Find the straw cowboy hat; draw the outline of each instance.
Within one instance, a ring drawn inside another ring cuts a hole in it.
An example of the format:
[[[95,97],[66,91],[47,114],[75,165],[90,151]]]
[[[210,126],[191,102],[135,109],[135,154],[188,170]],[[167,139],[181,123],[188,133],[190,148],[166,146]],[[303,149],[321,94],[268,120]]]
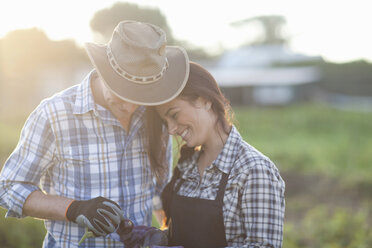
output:
[[[175,98],[183,89],[187,81],[189,73],[189,60],[187,54],[183,48],[179,47],[166,45],[166,34],[162,29],[152,24],[133,21],[122,21],[115,28],[111,39],[108,44],[102,45],[103,44],[86,43],[86,49],[91,61],[99,74],[105,83],[117,96],[126,101],[141,105],[157,105],[165,103]]]

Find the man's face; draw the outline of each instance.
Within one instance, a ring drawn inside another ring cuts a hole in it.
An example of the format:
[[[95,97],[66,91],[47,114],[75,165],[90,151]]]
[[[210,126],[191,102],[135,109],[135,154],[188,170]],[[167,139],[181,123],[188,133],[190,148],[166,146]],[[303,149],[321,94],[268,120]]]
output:
[[[131,117],[134,112],[138,107],[138,105],[123,100],[116,95],[109,89],[107,87],[103,87],[103,94],[104,100],[107,106],[106,106],[114,115],[117,118],[121,121],[130,120]]]

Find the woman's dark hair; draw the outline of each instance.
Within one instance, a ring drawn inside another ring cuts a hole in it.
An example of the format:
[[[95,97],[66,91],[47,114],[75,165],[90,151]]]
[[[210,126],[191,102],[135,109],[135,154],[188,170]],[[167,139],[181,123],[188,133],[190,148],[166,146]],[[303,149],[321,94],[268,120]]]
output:
[[[200,97],[212,103],[211,106],[212,111],[217,115],[217,123],[215,124],[220,124],[223,129],[226,133],[229,133],[232,124],[233,118],[233,113],[229,101],[225,98],[213,76],[205,69],[200,65],[194,62],[190,62],[190,70],[189,77],[187,83],[185,87],[178,97],[180,97],[190,102],[194,102]],[[191,157],[195,151],[195,147],[188,147],[184,144],[181,149],[181,155],[179,161],[179,163]]]
[[[233,118],[233,113],[229,101],[225,98],[212,75],[200,65],[194,62],[190,62],[190,71],[188,80],[184,88],[178,97],[182,98],[187,101],[193,103],[200,97],[212,103],[211,106],[212,111],[217,115],[217,124],[220,124],[223,129],[226,133],[229,133]],[[167,171],[166,151],[168,138],[162,121],[156,111],[154,107],[147,107],[146,114],[146,119],[149,142],[149,148],[148,150],[151,167],[158,179],[163,179],[163,178]],[[185,144],[181,149],[181,155],[179,161],[181,162],[191,157],[195,150],[195,147],[187,147]]]
[[[158,182],[162,182],[165,178],[167,174],[169,166],[168,167],[168,162],[166,157],[166,153],[168,145],[169,137],[165,127],[154,107],[147,107],[146,109],[145,116],[146,134],[148,138],[148,148],[147,146],[148,157],[150,161],[151,170],[154,174]]]

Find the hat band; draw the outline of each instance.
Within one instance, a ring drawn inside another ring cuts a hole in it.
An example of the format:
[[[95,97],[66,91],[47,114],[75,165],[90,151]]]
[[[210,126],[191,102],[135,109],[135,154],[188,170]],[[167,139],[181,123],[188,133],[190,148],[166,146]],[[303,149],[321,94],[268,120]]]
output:
[[[165,64],[162,69],[159,73],[153,76],[147,76],[145,77],[133,75],[127,72],[119,66],[111,50],[110,46],[107,46],[107,55],[111,66],[115,71],[118,74],[125,79],[135,83],[142,84],[147,84],[152,83],[159,80],[164,74],[168,67],[168,61],[166,57],[165,59]]]

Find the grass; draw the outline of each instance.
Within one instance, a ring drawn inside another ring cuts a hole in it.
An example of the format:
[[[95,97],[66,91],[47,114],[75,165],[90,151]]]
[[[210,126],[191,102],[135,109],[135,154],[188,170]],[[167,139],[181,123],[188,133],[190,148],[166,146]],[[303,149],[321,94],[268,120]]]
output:
[[[283,108],[235,108],[236,118],[238,122],[238,128],[246,141],[271,158],[281,170],[294,170],[313,173],[320,173],[330,176],[352,177],[356,180],[371,180],[372,168],[369,164],[372,160],[372,115],[368,113],[346,112],[319,105],[302,105]]]
[[[4,216],[6,211],[0,207],[0,247],[5,248],[21,248],[38,247],[42,247],[42,242],[46,233],[43,222],[40,220],[33,219],[28,217],[24,219],[20,219],[12,218],[5,219]]]

